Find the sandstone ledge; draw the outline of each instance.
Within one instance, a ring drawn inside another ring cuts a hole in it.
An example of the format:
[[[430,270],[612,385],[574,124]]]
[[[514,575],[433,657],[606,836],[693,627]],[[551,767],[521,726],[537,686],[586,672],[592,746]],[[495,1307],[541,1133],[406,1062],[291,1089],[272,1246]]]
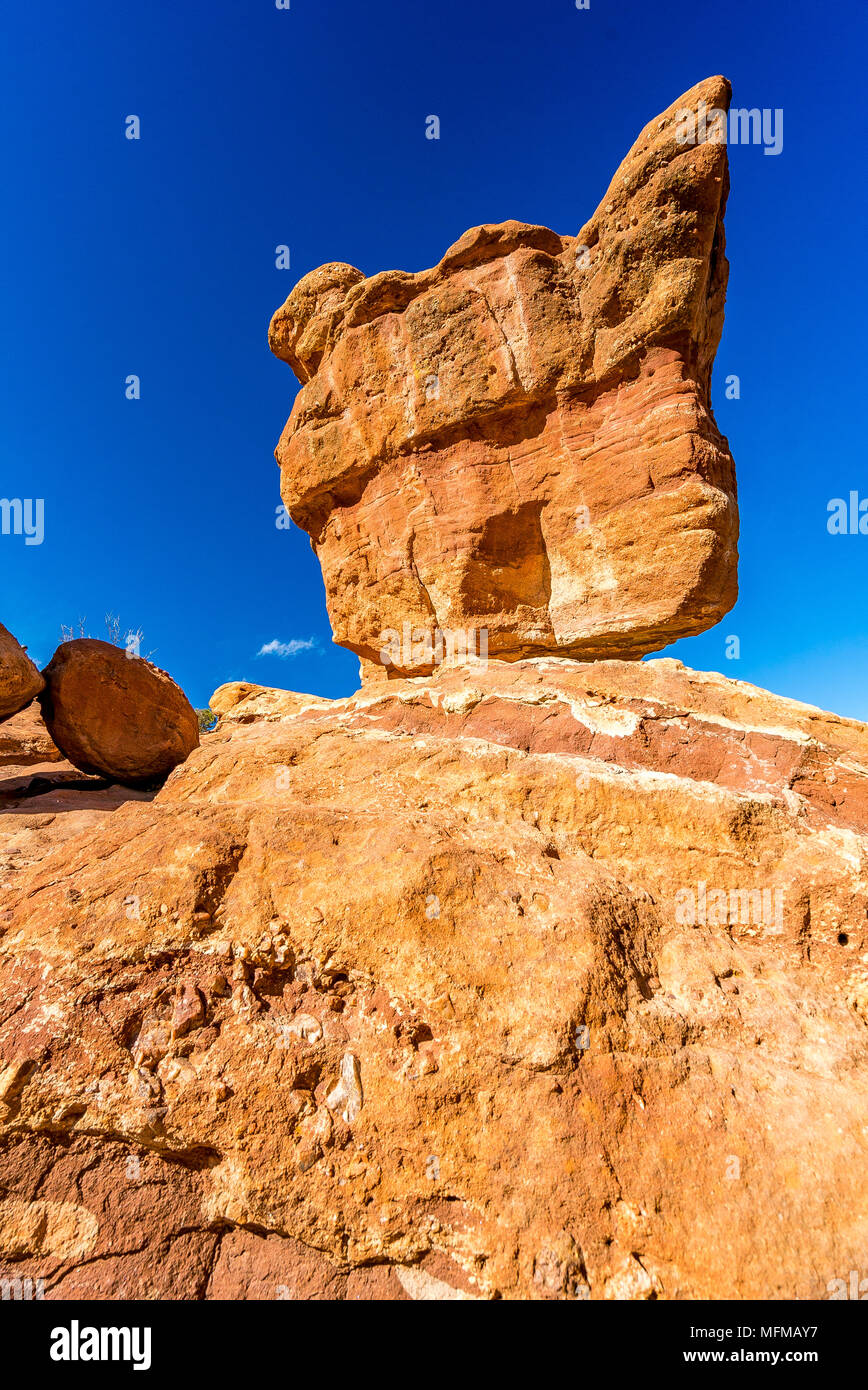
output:
[[[6,1007],[0,1027],[0,1274],[47,1279],[47,1297],[418,1298],[816,1298],[860,1261],[868,1232],[862,1190],[868,1011],[866,850],[868,727],[669,661],[585,665],[559,660],[505,664],[400,683],[335,702],[246,686],[225,697],[221,722],[151,802],[130,802],[6,878],[0,891],[0,979]],[[769,893],[774,912],[681,912],[685,890],[703,905]]]

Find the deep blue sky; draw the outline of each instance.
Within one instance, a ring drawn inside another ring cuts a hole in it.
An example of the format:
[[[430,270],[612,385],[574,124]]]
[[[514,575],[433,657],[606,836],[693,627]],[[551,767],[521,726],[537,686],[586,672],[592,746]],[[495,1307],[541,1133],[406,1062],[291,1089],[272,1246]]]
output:
[[[2,496],[46,499],[46,540],[41,547],[0,535],[0,619],[45,663],[67,624],[83,616],[98,637],[107,609],[144,631],[144,647],[201,705],[220,682],[241,678],[334,696],[357,687],[357,658],[331,644],[320,572],[304,533],[274,528],[279,476],[272,453],[297,387],[290,370],[267,352],[267,321],[300,275],[328,260],[348,261],[366,272],[429,267],[469,225],[515,218],[574,233],[591,213],[641,126],[697,81],[719,71],[732,79],[736,106],[784,108],[784,152],[733,146],[727,238],[731,269],[726,325],[715,374],[714,408],[737,461],[742,529],[739,606],[719,627],[666,653],[856,717],[868,718],[866,575],[868,537],[827,534],[827,500],[868,488],[863,420],[865,187],[861,109],[867,34],[864,8],[775,0],[733,0],[721,7],[661,0],[595,0],[581,13],[572,0],[293,0],[287,13],[268,0],[167,0],[142,4],[11,0],[0,23],[3,219]],[[291,659],[255,656],[263,643],[315,641]],[[124,399],[127,374],[141,376],[142,400]],[[739,374],[741,400],[724,400],[724,377]],[[441,116],[441,141],[425,140],[426,115]],[[128,114],[142,118],[141,141],[123,138]],[[291,271],[274,268],[277,244],[291,246]],[[739,635],[741,660],[725,660],[724,639]]]

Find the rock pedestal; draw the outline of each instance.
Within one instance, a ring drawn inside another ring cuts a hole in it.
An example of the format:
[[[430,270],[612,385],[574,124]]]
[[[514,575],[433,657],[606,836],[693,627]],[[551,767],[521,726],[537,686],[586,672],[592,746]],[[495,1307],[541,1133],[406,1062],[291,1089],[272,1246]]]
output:
[[[664,659],[646,663],[496,662],[472,677],[456,670],[331,702],[237,684],[220,692],[221,724],[150,803],[130,802],[25,868],[41,816],[0,818],[19,851],[0,883],[0,1278],[45,1277],[52,1298],[199,1298],[818,1299],[864,1264],[868,1086],[868,727]]]

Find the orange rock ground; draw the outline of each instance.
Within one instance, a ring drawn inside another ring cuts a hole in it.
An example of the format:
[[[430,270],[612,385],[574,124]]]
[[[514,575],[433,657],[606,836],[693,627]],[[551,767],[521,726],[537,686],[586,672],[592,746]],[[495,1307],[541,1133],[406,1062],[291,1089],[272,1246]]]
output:
[[[381,682],[341,702],[235,684],[214,696],[222,721],[153,799],[108,790],[32,787],[33,767],[0,770],[0,1278],[43,1278],[47,1298],[818,1298],[863,1260],[868,1228],[862,1181],[866,1152],[868,727],[669,660],[634,663],[547,659],[441,671],[434,679]]]

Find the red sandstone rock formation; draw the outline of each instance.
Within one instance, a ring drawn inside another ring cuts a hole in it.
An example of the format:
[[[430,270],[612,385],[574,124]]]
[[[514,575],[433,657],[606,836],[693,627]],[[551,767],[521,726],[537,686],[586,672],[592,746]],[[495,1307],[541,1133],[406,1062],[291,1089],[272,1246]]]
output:
[[[35,701],[17,714],[9,718],[0,725],[0,767],[8,766],[21,767],[31,764],[47,764],[62,761],[63,755],[54,743],[45,725],[39,703]]]
[[[32,818],[44,858],[32,863],[24,830],[0,895],[0,1277],[45,1278],[47,1298],[826,1298],[828,1282],[860,1266],[868,1233],[863,1191],[868,1093],[868,727],[669,661],[589,664],[536,660],[386,684],[338,702],[234,684],[215,696],[222,721],[150,803],[131,802],[64,844]]]
[[[487,630],[489,655],[511,659],[547,652],[584,657],[636,657],[715,624],[736,601],[737,521],[733,460],[710,411],[710,371],[722,328],[727,271],[722,227],[728,184],[726,145],[677,143],[675,114],[684,108],[729,106],[729,84],[713,77],[693,88],[641,132],[596,212],[575,237],[515,222],[476,228],[463,235],[434,269],[416,274],[392,271],[366,278],[350,265],[330,264],[302,278],[271,322],[269,344],[303,382],[276,453],[281,468],[283,498],[293,519],[309,533],[323,569],[334,637],[369,662],[383,662],[389,633]],[[431,660],[403,652],[392,673],[430,671]]]
[[[301,282],[272,326],[272,342],[306,381],[280,450],[287,503],[316,539],[339,637],[374,664],[382,627],[490,627],[492,659],[418,679],[370,679],[356,696],[334,701],[232,681],[211,698],[220,722],[155,794],[103,789],[65,767],[0,782],[0,1278],[42,1281],[46,1299],[820,1299],[864,1262],[868,1083],[868,727],[669,660],[575,662],[563,653],[641,650],[714,620],[734,598],[735,514],[732,462],[709,414],[708,375],[723,312],[723,148],[676,149],[672,109],[646,129],[581,238],[592,260],[578,281],[575,242],[514,224],[469,233],[433,273],[373,277],[332,265]],[[182,723],[166,677],[98,642],[63,646],[46,674],[81,764],[140,770],[130,731],[154,724],[120,716],[163,700]],[[446,391],[407,393],[397,362],[423,373],[440,364]],[[714,78],[677,102],[725,105],[727,85]],[[581,540],[569,521],[579,503],[591,513]]]

